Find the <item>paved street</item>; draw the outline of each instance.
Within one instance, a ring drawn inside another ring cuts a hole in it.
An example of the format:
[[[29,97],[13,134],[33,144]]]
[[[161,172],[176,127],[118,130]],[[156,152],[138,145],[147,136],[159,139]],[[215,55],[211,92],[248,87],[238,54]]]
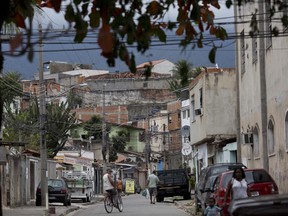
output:
[[[155,215],[157,212],[157,215],[174,216],[174,215],[181,216],[194,215],[192,214],[194,211],[193,200],[186,200],[169,198],[165,198],[164,202],[158,203],[154,205],[150,204],[149,200],[138,194],[126,196],[123,197],[124,206],[124,210],[122,214],[126,216],[145,215]],[[95,199],[90,203],[73,202],[71,206],[66,207],[61,204],[50,204],[51,209],[55,208],[55,214],[49,214],[52,216],[62,216],[66,215],[73,216],[80,216],[103,215],[107,215],[103,205],[102,197],[97,198],[99,199]],[[39,216],[48,215],[43,207],[37,207],[34,205],[27,206],[14,208],[3,208],[3,216]],[[112,213],[118,213],[118,209],[114,209]]]
[[[180,200],[180,199],[175,202],[172,198],[167,198],[162,202],[154,204],[150,204],[150,200],[138,194],[133,194],[135,195],[123,196],[124,209],[121,214],[128,216],[136,216],[134,215],[142,216],[150,215],[165,216],[186,216],[191,214],[184,210],[187,208],[192,208],[192,205],[187,205],[188,203],[192,203],[192,200],[186,201]],[[103,215],[107,215],[104,206],[103,202],[99,202],[94,205],[90,205],[82,208],[76,212],[69,213],[69,216],[88,216],[95,215],[99,216]],[[117,214],[119,213],[118,209],[114,208],[111,214]]]

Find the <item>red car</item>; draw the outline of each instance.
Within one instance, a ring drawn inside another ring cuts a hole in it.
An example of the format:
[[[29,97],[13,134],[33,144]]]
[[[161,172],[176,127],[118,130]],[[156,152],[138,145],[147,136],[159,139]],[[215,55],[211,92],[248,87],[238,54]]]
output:
[[[264,169],[246,169],[244,170],[245,172],[246,178],[251,194],[252,197],[264,195],[275,194],[279,194],[278,187],[273,179],[268,172]],[[229,198],[228,196],[226,202],[227,204],[224,208],[224,202],[226,190],[228,184],[232,177],[233,171],[229,171],[221,174],[215,179],[214,183],[211,187],[212,194],[211,196],[215,198],[216,204],[217,205],[222,208],[221,215],[222,216],[229,216],[228,210],[228,206],[230,203],[230,196]]]

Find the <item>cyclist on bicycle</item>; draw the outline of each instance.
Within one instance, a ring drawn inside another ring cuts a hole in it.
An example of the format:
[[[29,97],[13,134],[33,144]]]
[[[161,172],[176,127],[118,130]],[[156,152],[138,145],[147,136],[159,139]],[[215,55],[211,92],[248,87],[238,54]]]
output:
[[[116,185],[113,180],[112,172],[114,172],[110,169],[107,169],[107,173],[103,175],[103,188],[106,192],[110,194],[112,199],[111,201],[115,204],[117,203],[116,193],[117,195],[117,193],[115,189]]]

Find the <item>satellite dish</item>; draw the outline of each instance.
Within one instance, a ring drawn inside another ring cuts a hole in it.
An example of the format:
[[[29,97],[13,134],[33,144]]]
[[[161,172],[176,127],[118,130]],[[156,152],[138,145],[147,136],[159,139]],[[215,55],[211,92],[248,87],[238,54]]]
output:
[[[184,143],[181,151],[183,155],[187,156],[188,155],[192,153],[192,149],[191,145],[190,145],[186,143]]]

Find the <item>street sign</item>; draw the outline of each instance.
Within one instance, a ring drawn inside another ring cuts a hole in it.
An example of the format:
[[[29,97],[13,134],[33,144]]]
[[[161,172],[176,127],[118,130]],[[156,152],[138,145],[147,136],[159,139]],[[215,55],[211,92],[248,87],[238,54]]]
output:
[[[181,151],[183,155],[187,156],[187,155],[191,154],[192,150],[192,149],[191,145],[190,145],[186,143],[184,143]]]

